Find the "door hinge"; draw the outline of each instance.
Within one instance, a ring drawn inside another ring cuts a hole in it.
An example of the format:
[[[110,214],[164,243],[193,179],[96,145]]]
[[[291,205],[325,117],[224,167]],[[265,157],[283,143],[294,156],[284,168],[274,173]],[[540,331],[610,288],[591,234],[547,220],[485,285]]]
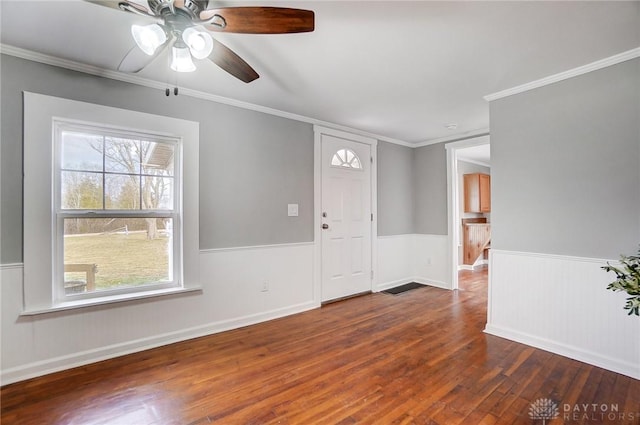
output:
[[[373,163],[373,158],[371,155],[370,160],[370,162]]]
[[[373,223],[373,213],[371,213],[371,220]]]
[[[374,272],[375,271],[371,270],[371,280],[373,280],[374,276]]]

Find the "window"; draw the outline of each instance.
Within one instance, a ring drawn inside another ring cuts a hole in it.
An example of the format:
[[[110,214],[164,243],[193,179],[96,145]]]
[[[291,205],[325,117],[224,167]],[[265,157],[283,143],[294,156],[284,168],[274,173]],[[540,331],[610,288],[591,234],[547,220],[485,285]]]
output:
[[[93,296],[97,294],[131,292],[180,285],[179,277],[180,260],[179,239],[179,201],[180,140],[59,121],[54,121],[56,169],[54,191],[56,226],[54,237],[56,249],[54,265],[56,293],[57,298],[62,300]]]
[[[23,203],[24,243],[23,316],[61,310],[201,290],[199,279],[199,126],[196,122],[32,93],[24,92],[24,188]]]
[[[352,150],[343,148],[338,150],[333,156],[331,160],[331,165],[335,167],[340,167],[345,168],[362,170],[362,165],[357,155]]]

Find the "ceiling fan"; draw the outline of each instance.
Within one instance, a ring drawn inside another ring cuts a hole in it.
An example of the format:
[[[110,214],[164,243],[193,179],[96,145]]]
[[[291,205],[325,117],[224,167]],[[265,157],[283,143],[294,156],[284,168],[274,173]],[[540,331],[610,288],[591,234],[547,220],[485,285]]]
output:
[[[147,25],[133,25],[131,31],[136,44],[120,63],[118,70],[128,72],[139,72],[166,48],[171,46],[171,68],[178,72],[190,72],[196,69],[192,59],[208,59],[235,77],[246,83],[259,78],[258,73],[232,50],[211,36],[210,32],[218,32],[256,34],[279,34],[309,32],[314,31],[314,11],[276,7],[231,7],[209,8],[209,0],[86,0],[91,3],[136,14],[148,18],[151,23]]]

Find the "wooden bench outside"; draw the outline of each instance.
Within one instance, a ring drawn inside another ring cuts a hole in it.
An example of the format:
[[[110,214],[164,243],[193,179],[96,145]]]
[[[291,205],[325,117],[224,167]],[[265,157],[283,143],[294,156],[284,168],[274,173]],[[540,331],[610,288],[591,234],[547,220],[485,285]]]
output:
[[[98,271],[97,264],[64,264],[64,272],[81,272],[85,273],[86,277],[85,284],[79,281],[75,281],[65,282],[65,288],[71,290],[68,292],[78,292],[74,290],[84,285],[86,291],[95,291],[95,275]]]

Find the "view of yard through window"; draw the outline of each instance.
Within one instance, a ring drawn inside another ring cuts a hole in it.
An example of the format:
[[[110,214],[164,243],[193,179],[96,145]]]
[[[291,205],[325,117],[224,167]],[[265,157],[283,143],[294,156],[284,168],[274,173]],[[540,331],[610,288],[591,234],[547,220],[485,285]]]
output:
[[[64,238],[64,264],[95,265],[95,291],[142,285],[171,280],[169,254],[171,247],[171,241],[170,234],[161,228],[154,239],[149,239],[146,230],[129,230],[123,226],[116,232],[66,234]],[[86,290],[85,284],[88,278],[85,272],[66,272],[64,281],[68,283],[73,282],[81,283],[80,290]],[[127,219],[132,222],[137,219]],[[115,225],[122,224],[115,221]],[[164,226],[164,222],[157,227]]]

